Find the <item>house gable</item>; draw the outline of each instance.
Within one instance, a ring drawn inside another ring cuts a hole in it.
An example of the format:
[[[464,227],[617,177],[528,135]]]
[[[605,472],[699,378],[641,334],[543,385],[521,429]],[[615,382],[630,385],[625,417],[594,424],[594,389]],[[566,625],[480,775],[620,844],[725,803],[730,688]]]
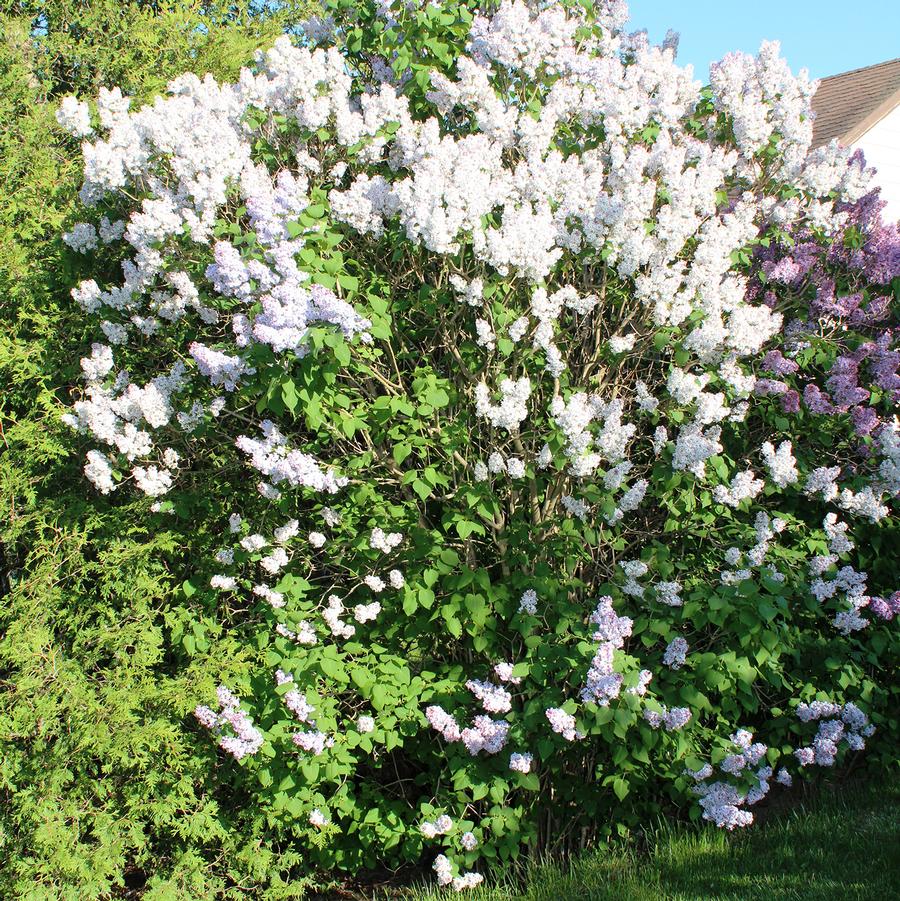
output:
[[[825,144],[835,138],[845,146],[851,145],[900,104],[900,58],[894,60],[822,79],[813,99],[814,121],[813,148]]]
[[[880,186],[882,199],[888,203],[883,213],[884,218],[888,220],[900,219],[900,104],[898,104],[857,139],[852,142],[851,146],[862,150],[868,165],[876,169],[875,181]]]

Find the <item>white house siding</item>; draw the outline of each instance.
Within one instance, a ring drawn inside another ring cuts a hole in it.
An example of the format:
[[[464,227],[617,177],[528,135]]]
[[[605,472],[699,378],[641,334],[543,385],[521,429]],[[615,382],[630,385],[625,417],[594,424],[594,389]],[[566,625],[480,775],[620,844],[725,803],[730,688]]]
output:
[[[900,220],[900,106],[896,107],[853,144],[853,148],[861,148],[864,152],[867,164],[877,169],[876,182],[881,188],[882,197],[888,204],[882,215],[887,220]]]

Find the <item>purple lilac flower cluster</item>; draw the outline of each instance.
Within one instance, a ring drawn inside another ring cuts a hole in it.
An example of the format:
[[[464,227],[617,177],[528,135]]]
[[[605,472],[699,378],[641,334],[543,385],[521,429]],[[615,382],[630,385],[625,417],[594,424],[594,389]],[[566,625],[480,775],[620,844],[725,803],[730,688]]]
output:
[[[891,621],[895,616],[900,615],[900,591],[896,591],[887,598],[877,597],[871,597],[869,603],[869,608],[876,616],[885,621]]]
[[[853,203],[840,205],[843,222],[827,243],[808,226],[797,228],[788,238],[760,248],[756,262],[759,279],[750,289],[749,295],[781,310],[787,304],[795,316],[787,325],[784,332],[786,356],[778,348],[765,354],[759,369],[766,375],[756,381],[755,394],[779,396],[783,411],[796,414],[804,405],[814,415],[849,416],[855,433],[860,437],[874,434],[884,423],[878,404],[882,396],[895,405],[900,399],[900,351],[897,347],[898,330],[886,322],[890,313],[891,281],[900,275],[900,230],[897,223],[884,224],[879,213],[884,205],[875,190]],[[839,346],[838,354],[820,382],[794,359],[812,336],[827,337]]]

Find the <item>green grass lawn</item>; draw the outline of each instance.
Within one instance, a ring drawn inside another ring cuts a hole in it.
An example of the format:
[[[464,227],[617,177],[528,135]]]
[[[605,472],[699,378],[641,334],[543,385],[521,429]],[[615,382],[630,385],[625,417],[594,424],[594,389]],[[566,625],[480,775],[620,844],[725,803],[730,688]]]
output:
[[[876,899],[887,901],[900,898],[900,785],[895,779],[892,783],[855,784],[838,788],[826,788],[783,812],[769,812],[767,821],[731,835],[709,828],[672,825],[659,827],[648,839],[648,851],[613,849],[588,854],[564,866],[552,864],[535,865],[524,875],[518,888],[511,883],[465,894],[472,901],[566,901],[570,899],[615,899],[619,901],[650,899],[758,899],[762,901]],[[448,895],[430,889],[414,890],[391,896],[409,901],[435,901]]]

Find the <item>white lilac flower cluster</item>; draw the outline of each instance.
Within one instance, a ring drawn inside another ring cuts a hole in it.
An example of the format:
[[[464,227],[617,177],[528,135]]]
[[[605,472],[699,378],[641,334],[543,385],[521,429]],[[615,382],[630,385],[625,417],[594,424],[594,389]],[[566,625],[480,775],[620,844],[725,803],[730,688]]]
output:
[[[403,539],[403,534],[395,532],[386,533],[379,526],[372,530],[369,541],[369,546],[374,549],[380,550],[384,553],[390,553],[402,543]]]
[[[679,669],[685,662],[688,649],[688,642],[682,637],[675,637],[667,646],[663,658],[663,664],[674,670]]]
[[[309,646],[314,645],[318,643],[318,637],[312,625],[307,620],[303,620],[295,624],[295,628],[293,629],[282,623],[276,624],[275,629],[276,633],[298,644]]]
[[[561,500],[562,507],[572,516],[584,522],[587,520],[590,509],[584,500],[568,495],[564,495]]]
[[[638,697],[642,697],[646,696],[649,685],[653,678],[653,673],[648,670],[640,670],[637,675],[637,680],[635,684],[626,689],[627,693]]]
[[[223,575],[224,574],[214,574],[210,580],[210,587],[219,591],[233,591],[237,586],[237,582],[235,578]]]
[[[284,704],[298,722],[309,728],[291,734],[291,741],[301,750],[313,756],[321,755],[326,749],[333,747],[335,743],[334,737],[327,735],[316,728],[316,721],[309,716],[315,709],[308,701],[306,695],[295,688],[291,688],[281,697]],[[280,687],[294,685],[293,676],[279,669],[275,674],[276,685]]]
[[[322,732],[314,728],[310,730],[295,733],[290,737],[294,744],[301,750],[312,756],[317,756],[323,753],[325,749],[333,747],[334,743],[334,738],[329,736]],[[314,727],[314,722],[310,724]]]
[[[672,465],[675,470],[685,470],[691,473],[699,479],[705,478],[706,472],[706,460],[722,452],[723,448],[719,441],[722,429],[718,426],[712,426],[704,430],[702,426],[694,422],[681,428],[677,436],[672,461]]]
[[[95,343],[90,357],[83,358],[81,364],[86,386],[86,397],[76,402],[72,412],[63,417],[64,421],[79,432],[92,435],[107,446],[114,459],[97,450],[88,451],[85,474],[100,492],[106,494],[118,488],[113,471],[116,465],[131,466],[131,475],[137,487],[148,496],[155,497],[166,493],[172,485],[172,471],[179,463],[179,456],[173,448],[154,446],[153,433],[170,425],[174,416],[174,396],[185,386],[186,372],[184,364],[177,363],[166,372],[142,386],[131,382],[125,369],[118,372],[112,385],[103,383],[115,366],[111,347]],[[154,458],[158,464],[141,465],[138,461],[148,461]]]
[[[661,581],[654,584],[654,589],[656,600],[665,605],[671,607],[677,607],[682,606],[683,602],[680,595],[683,586],[677,581]]]
[[[368,604],[356,604],[353,609],[353,618],[361,625],[374,619],[381,611],[381,605],[375,600]]]
[[[436,821],[426,821],[421,824],[420,829],[423,836],[427,839],[433,839],[439,835],[444,835],[450,832],[453,828],[453,819],[445,814],[436,818]]]
[[[90,118],[90,111],[87,103],[79,102],[74,96],[68,96],[63,98],[56,113],[56,119],[60,126],[75,137],[82,138],[90,136],[93,131]]]
[[[534,756],[529,753],[523,753],[513,752],[510,757],[509,765],[509,769],[521,773],[526,774],[531,771]]]
[[[361,715],[357,720],[356,725],[357,731],[361,734],[368,734],[373,732],[376,726],[375,719],[369,715]]]
[[[841,473],[841,466],[819,467],[809,472],[805,481],[804,490],[805,494],[810,497],[820,496],[823,501],[829,502],[833,501],[838,497],[839,489],[836,481]]]
[[[481,482],[488,480],[490,476],[506,473],[511,479],[520,479],[526,476],[526,466],[524,461],[516,457],[504,458],[502,454],[496,451],[490,454],[486,464],[480,460],[475,463],[473,469],[473,474],[476,481]]]
[[[645,721],[655,730],[664,727],[666,731],[677,731],[684,727],[692,719],[692,713],[689,707],[678,707],[668,708],[664,705],[659,705],[660,711],[649,708],[645,708],[642,715]]]
[[[522,677],[514,675],[514,665],[508,662],[500,662],[494,666],[494,673],[500,681],[514,685],[519,685],[522,681]]]
[[[766,442],[762,445],[761,452],[765,464],[774,483],[782,488],[795,483],[800,479],[796,466],[796,461],[792,454],[792,447],[790,441],[784,441],[776,449],[771,442]]]
[[[276,575],[291,561],[285,546],[299,536],[300,526],[298,519],[291,519],[273,530],[271,541],[259,533],[242,534],[246,524],[240,515],[233,513],[229,519],[229,531],[234,535],[241,535],[236,545],[252,558],[268,577]],[[322,620],[333,636],[347,639],[355,636],[356,628],[342,619],[347,609],[338,595],[330,595],[325,609],[321,611]],[[305,619],[275,623],[275,633],[299,645],[310,646],[318,644],[319,637],[313,624]],[[389,583],[395,590],[404,587],[405,580],[400,570],[390,570],[387,582],[372,574],[365,577],[362,582],[376,594],[384,591]],[[379,527],[371,532],[369,546],[389,553],[402,542],[403,534],[394,532],[387,534]],[[285,595],[264,581],[253,585],[253,594],[263,599],[275,610],[280,610],[286,606]],[[355,604],[352,609],[352,616],[355,622],[361,625],[374,621],[383,609],[379,601]],[[222,591],[237,591],[240,584],[233,575],[217,574],[210,579],[211,588]],[[311,738],[295,737],[295,743],[318,754],[326,746],[324,735]],[[237,566],[235,559],[235,548],[223,548],[216,555],[217,562]],[[307,540],[316,549],[323,547],[327,539],[322,533],[311,532]],[[338,523],[337,514],[327,508],[323,515],[327,523]],[[269,554],[260,554],[265,548],[270,548]]]
[[[250,458],[250,465],[269,480],[268,484],[273,487],[285,482],[292,487],[303,487],[316,491],[334,494],[347,483],[347,478],[336,476],[332,469],[324,470],[312,456],[297,450],[290,450],[286,439],[271,420],[266,419],[260,423],[263,439],[252,439],[244,435],[237,436],[236,446]]]
[[[431,705],[425,711],[426,718],[433,729],[439,732],[447,743],[462,742],[471,756],[476,756],[482,751],[491,755],[497,754],[505,747],[510,724],[502,720],[493,720],[485,715],[475,715],[472,726],[461,729],[456,719],[437,705]]]
[[[528,589],[521,595],[519,606],[519,612],[523,612],[533,616],[537,615],[537,611],[538,597],[537,592],[533,589]]]
[[[732,568],[721,573],[721,582],[727,585],[734,584],[751,578],[754,569],[761,570],[764,566],[773,538],[787,528],[787,522],[780,518],[771,519],[765,511],[760,511],[755,515],[754,530],[756,542],[746,553],[748,567],[737,569],[744,561],[744,553],[739,547],[731,547],[725,553],[725,561]],[[772,566],[767,566],[765,572],[768,577],[777,582],[784,582],[785,576]]]
[[[563,737],[567,741],[574,741],[579,740],[585,737],[583,733],[576,729],[576,718],[561,708],[546,708],[545,715],[552,730]]]
[[[193,712],[202,726],[215,734],[220,747],[237,760],[256,754],[262,746],[264,736],[253,724],[253,719],[240,708],[240,699],[224,686],[217,688],[217,698],[220,710],[216,711],[205,705],[199,705]]]
[[[752,733],[744,729],[740,729],[731,736],[731,741],[739,752],[728,755],[719,765],[721,770],[729,775],[736,776],[742,773],[746,768],[755,766],[765,755],[767,748],[763,743],[754,743]]]
[[[317,829],[322,829],[327,825],[329,821],[326,815],[318,808],[314,808],[310,813],[308,818],[310,825]]]
[[[638,560],[632,560],[628,561],[622,561],[619,565],[627,578],[621,589],[626,594],[639,599],[643,598],[645,594],[645,588],[638,580],[644,577],[649,571],[649,567],[645,562]]]
[[[761,493],[765,486],[764,480],[756,479],[752,470],[746,470],[736,474],[728,487],[721,485],[714,487],[714,498],[719,503],[736,508],[745,500],[754,499]]]
[[[249,563],[258,565],[266,576],[277,576],[290,562],[291,557],[286,548],[301,533],[298,519],[291,519],[273,530],[271,540],[259,533],[242,534],[248,525],[239,514],[232,514],[229,520],[229,531],[238,538],[235,548],[221,548],[215,557],[218,563],[239,567],[235,553],[238,549],[250,556]],[[356,627],[344,621],[343,617],[347,611],[341,598],[335,594],[328,596],[327,603],[320,615],[332,637],[348,639],[355,635]],[[315,626],[305,619],[276,623],[274,629],[277,634],[300,645],[311,646],[320,642]],[[362,584],[378,595],[390,586],[397,590],[405,586],[405,580],[400,570],[390,570],[387,582],[372,573],[364,578]],[[264,580],[253,585],[252,590],[254,595],[265,600],[274,610],[282,610],[286,605],[285,595]],[[365,624],[375,620],[383,608],[379,601],[354,604],[351,613],[356,623]],[[370,539],[370,546],[387,552],[397,547],[404,537],[399,533],[385,534],[382,529],[375,528]],[[240,583],[235,576],[219,573],[210,578],[211,587],[220,591],[237,591]],[[323,547],[328,539],[321,533],[311,532],[306,539],[315,550]],[[337,523],[336,514],[326,507],[325,522]]]
[[[466,831],[460,838],[460,843],[464,850],[469,851],[475,850],[479,843],[475,834],[470,831]]]
[[[638,581],[649,573],[649,565],[642,560],[628,560],[618,563],[626,578],[621,588],[623,593],[638,599],[643,599],[646,594],[647,587]],[[668,606],[675,607],[681,606],[683,602],[680,596],[682,585],[676,581],[659,581],[651,587],[656,600]]]
[[[285,705],[301,723],[311,723],[310,715],[315,709],[307,700],[306,696],[295,688],[290,688],[282,699]],[[275,674],[276,686],[294,685],[294,677],[279,668]]]
[[[81,254],[123,238],[133,255],[123,261],[124,281],[104,288],[86,279],[72,293],[85,312],[105,315],[101,326],[110,345],[128,345],[132,334],[150,336],[193,312],[201,324],[215,324],[220,315],[201,301],[202,287],[177,262],[179,241],[211,249],[212,260],[205,273],[214,291],[247,304],[259,300],[259,310],[252,319],[242,311],[233,315],[234,353],[195,340],[187,350],[207,383],[233,392],[243,379],[255,372],[242,351],[253,343],[269,344],[276,352],[306,353],[305,337],[311,324],[331,324],[348,338],[365,337],[369,323],[332,292],[319,285],[305,285],[308,276],[297,267],[294,256],[304,246],[303,238],[292,239],[285,225],[309,205],[307,176],[283,171],[273,180],[264,167],[251,160],[251,137],[241,125],[243,114],[258,101],[261,84],[221,85],[186,75],[170,84],[170,97],[132,113],[120,92],[102,90],[97,105],[103,137],[83,145],[85,178],[80,197],[89,208],[136,191],[144,197],[125,221],[100,217],[99,230],[89,222],[78,223],[64,236],[67,244]],[[145,387],[130,384],[122,371],[112,385],[106,381],[107,371],[90,371],[86,400],[77,404],[72,425],[111,447],[131,464],[161,452],[151,431],[136,429],[140,419],[155,432],[176,423],[192,431],[204,414],[204,406],[195,400],[180,410],[173,394],[196,382],[183,368],[163,387],[160,376]],[[211,241],[215,218],[236,188],[242,199],[264,259],[245,260],[231,243]],[[61,125],[79,138],[92,135],[88,106],[70,97],[63,100],[56,115]],[[154,497],[171,488],[171,475],[151,465],[132,469],[138,488]],[[103,493],[113,490],[115,463],[94,450],[88,461],[88,474]],[[159,177],[161,164],[176,177]]]
[[[620,463],[626,455],[628,443],[636,431],[636,426],[623,424],[622,419],[624,408],[622,400],[614,400],[606,403],[598,398],[577,392],[565,403],[559,396],[552,401],[550,411],[556,424],[566,438],[565,454],[569,459],[569,473],[577,478],[583,478],[592,474],[605,460],[615,464]],[[590,424],[595,420],[603,423],[602,428],[596,436],[589,431]]]
[[[809,561],[810,591],[820,604],[842,594],[846,608],[836,614],[832,623],[844,636],[866,628],[871,622],[860,614],[870,606],[872,599],[867,593],[867,572],[857,572],[850,564],[837,568],[839,558],[850,552],[856,546],[847,534],[849,528],[846,523],[839,521],[835,513],[828,513],[823,522],[823,528],[827,536],[829,553],[812,557]]]
[[[468,690],[479,700],[483,707],[488,713],[499,714],[507,713],[511,708],[512,697],[509,691],[498,685],[484,681],[470,679],[465,683]]]
[[[479,873],[473,871],[453,876],[453,865],[449,858],[442,854],[435,859],[432,867],[436,874],[438,883],[443,886],[451,886],[455,891],[459,892],[476,887],[482,883],[484,877]]]
[[[356,631],[354,626],[344,622],[341,618],[346,610],[340,597],[332,594],[327,598],[327,605],[322,614],[323,619],[334,637],[348,639],[354,636]]]
[[[517,380],[503,379],[499,385],[500,403],[495,405],[491,399],[491,392],[488,386],[482,382],[475,386],[475,411],[478,416],[484,418],[496,429],[503,429],[512,434],[518,433],[520,425],[528,418],[527,402],[531,393],[531,382],[527,376]]]

